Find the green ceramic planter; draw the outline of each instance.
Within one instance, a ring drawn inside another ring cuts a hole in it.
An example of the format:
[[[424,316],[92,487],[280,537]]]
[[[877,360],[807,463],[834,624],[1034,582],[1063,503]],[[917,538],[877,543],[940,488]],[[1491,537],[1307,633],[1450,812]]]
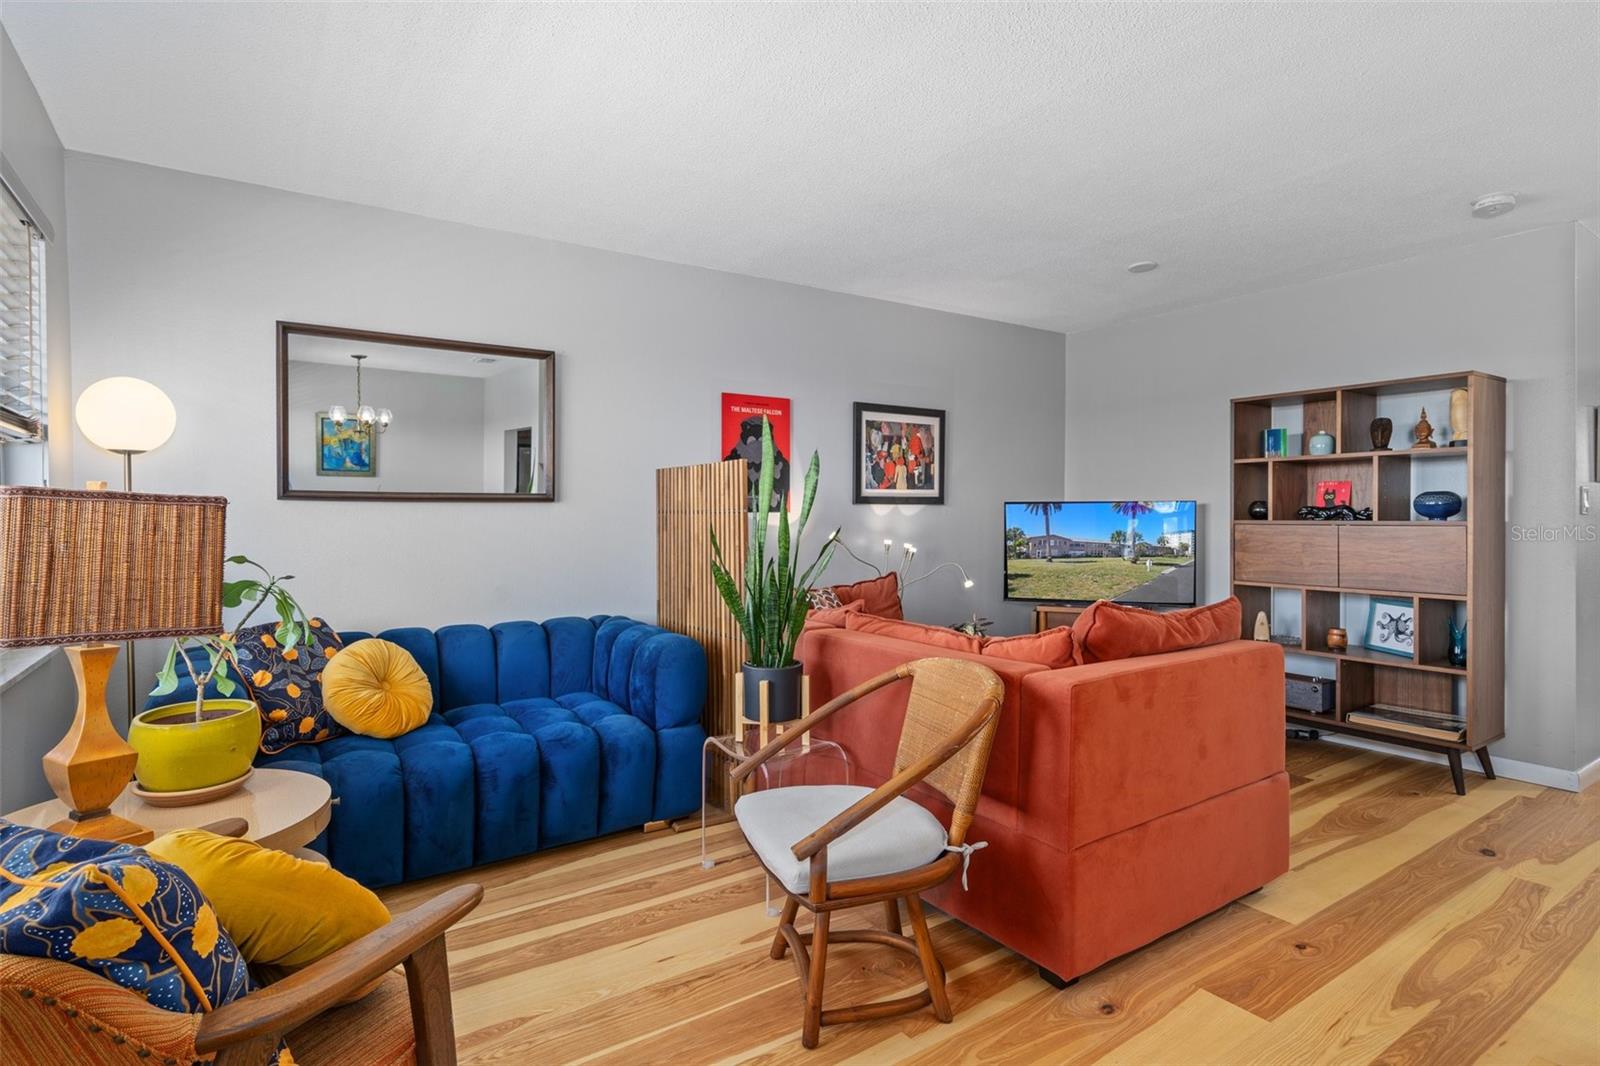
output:
[[[176,792],[208,787],[238,778],[249,770],[256,754],[261,730],[259,710],[253,701],[237,699],[208,699],[204,706],[205,720],[194,722],[194,705],[189,702],[154,708],[137,715],[129,727],[128,743],[139,753],[135,773],[141,787],[152,792]]]

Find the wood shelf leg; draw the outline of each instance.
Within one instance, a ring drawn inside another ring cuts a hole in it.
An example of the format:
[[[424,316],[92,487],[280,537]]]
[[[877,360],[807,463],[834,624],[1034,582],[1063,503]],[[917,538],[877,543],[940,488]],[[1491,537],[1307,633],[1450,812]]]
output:
[[[1455,791],[1457,795],[1466,795],[1465,779],[1461,759],[1461,752],[1451,749],[1446,752]]]
[[[1490,780],[1496,779],[1487,747],[1482,747],[1474,750],[1483,773],[1486,778]]]

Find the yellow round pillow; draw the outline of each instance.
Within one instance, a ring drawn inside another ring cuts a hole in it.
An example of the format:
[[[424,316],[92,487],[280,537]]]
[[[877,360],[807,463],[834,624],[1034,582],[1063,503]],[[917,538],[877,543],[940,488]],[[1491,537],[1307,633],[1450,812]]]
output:
[[[148,853],[179,868],[193,879],[247,962],[293,969],[303,967],[387,924],[390,917],[385,906],[373,892],[332,868],[245,840],[220,836],[204,830],[190,829],[173,831],[143,846]]]
[[[419,727],[428,720],[434,702],[430,681],[413,657],[399,645],[381,639],[369,638],[350,643],[324,665],[321,682],[324,707],[333,719],[351,732],[379,738],[394,738]]]

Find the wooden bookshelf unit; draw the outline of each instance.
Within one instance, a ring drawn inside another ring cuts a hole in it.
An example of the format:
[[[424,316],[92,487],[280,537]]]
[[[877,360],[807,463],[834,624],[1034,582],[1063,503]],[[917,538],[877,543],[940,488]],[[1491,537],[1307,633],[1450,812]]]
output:
[[[1276,635],[1299,638],[1285,647],[1293,671],[1335,678],[1337,702],[1331,714],[1285,709],[1291,726],[1351,734],[1446,755],[1457,793],[1465,793],[1461,754],[1474,752],[1486,776],[1493,777],[1487,746],[1504,735],[1505,501],[1505,379],[1470,371],[1232,400],[1231,578],[1244,610],[1242,637],[1251,638],[1257,613],[1266,611]],[[1366,623],[1373,596],[1411,602],[1416,630],[1410,657],[1364,647]],[[1422,736],[1386,725],[1348,721],[1349,714],[1379,709],[1456,717],[1463,728],[1460,740]],[[1318,504],[1317,483],[1326,481],[1350,482],[1352,508],[1373,510],[1372,521],[1297,520],[1299,507]],[[1414,513],[1413,496],[1428,490],[1452,490],[1465,498],[1462,513],[1441,522]],[[1450,426],[1450,392],[1465,388],[1472,418],[1466,444],[1449,446],[1460,434]],[[1436,449],[1413,449],[1413,428],[1423,407],[1435,429]],[[1449,663],[1450,624],[1466,626],[1466,664],[1460,668]],[[1286,429],[1291,443],[1287,457],[1265,456],[1265,429]],[[1375,450],[1369,428],[1376,417],[1390,417],[1394,429],[1388,450]],[[1335,438],[1331,455],[1305,455],[1311,436],[1321,431]],[[1329,648],[1327,629],[1346,628],[1349,648]],[[1248,517],[1253,501],[1266,501],[1266,519]]]

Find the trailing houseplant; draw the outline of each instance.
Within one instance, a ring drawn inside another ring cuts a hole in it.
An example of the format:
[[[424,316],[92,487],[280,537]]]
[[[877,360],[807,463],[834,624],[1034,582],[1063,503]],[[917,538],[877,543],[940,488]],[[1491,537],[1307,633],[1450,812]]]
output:
[[[301,644],[316,649],[319,640],[307,614],[283,585],[292,575],[277,576],[247,557],[240,555],[228,558],[229,565],[250,567],[261,574],[223,582],[222,603],[228,609],[251,605],[235,626],[221,633],[174,638],[150,695],[160,697],[177,691],[180,681],[177,665],[180,658],[195,685],[194,701],[153,707],[135,716],[129,727],[129,742],[139,753],[137,773],[141,786],[152,792],[190,791],[242,778],[252,762],[260,736],[259,710],[251,699],[233,698],[242,684],[236,652],[236,634],[244,629],[264,606],[271,605],[277,618],[274,640],[287,651]],[[208,689],[214,685],[217,696],[208,696]]]
[[[743,590],[728,569],[714,530],[712,534],[712,573],[718,593],[740,627],[748,649],[743,669],[746,708],[757,707],[761,681],[768,681],[769,719],[784,722],[800,715],[800,666],[793,653],[808,612],[811,579],[827,567],[839,535],[837,528],[830,534],[812,564],[802,572],[799,567],[799,543],[807,525],[818,486],[821,462],[813,451],[804,479],[798,523],[792,526],[786,506],[777,517],[776,547],[769,555],[767,545],[775,467],[775,453],[770,424],[763,418],[760,467],[755,509],[749,516],[748,544],[743,575]]]

